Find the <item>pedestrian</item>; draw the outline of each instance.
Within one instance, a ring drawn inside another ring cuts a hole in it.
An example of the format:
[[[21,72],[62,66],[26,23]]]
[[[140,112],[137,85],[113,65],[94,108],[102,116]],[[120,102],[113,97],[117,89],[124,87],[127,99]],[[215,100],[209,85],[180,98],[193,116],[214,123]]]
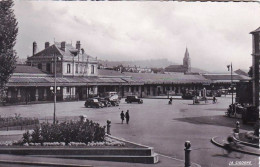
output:
[[[123,125],[125,115],[123,111],[122,111],[120,115],[122,122]]]
[[[213,103],[216,103],[216,98],[217,97],[213,96]]]
[[[125,115],[127,125],[129,122],[130,117],[129,112],[129,111],[128,109]]]

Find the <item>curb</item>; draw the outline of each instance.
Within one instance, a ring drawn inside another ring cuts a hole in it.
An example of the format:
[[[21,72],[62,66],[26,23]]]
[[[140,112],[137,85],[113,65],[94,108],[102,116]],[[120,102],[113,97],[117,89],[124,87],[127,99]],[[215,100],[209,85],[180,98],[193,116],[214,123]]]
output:
[[[234,139],[238,142],[242,144],[256,148],[260,149],[259,148],[259,145],[250,143],[249,142],[245,142],[238,139],[234,136]]]
[[[237,149],[231,148],[231,150],[239,152],[248,154],[253,155],[259,156],[260,154],[260,153],[256,153],[248,151]],[[212,137],[211,142],[217,146],[222,147],[223,149],[224,145],[219,143],[216,141],[215,142],[215,138],[219,137],[217,136],[213,137],[213,139]]]
[[[66,167],[76,167],[74,166],[83,167],[94,167],[91,165],[86,165],[70,164],[54,163],[40,162],[36,162],[20,161],[15,161],[11,160],[13,161],[7,160],[0,160],[0,164],[12,164],[27,165],[32,165],[36,166],[34,165],[39,166],[37,165],[44,166],[48,166],[61,167],[59,166]]]
[[[132,143],[130,144],[138,145],[142,147],[153,149],[153,147],[148,146],[137,143],[125,140],[124,138],[121,138],[110,135],[107,135],[107,136],[115,139],[118,140],[125,142]]]

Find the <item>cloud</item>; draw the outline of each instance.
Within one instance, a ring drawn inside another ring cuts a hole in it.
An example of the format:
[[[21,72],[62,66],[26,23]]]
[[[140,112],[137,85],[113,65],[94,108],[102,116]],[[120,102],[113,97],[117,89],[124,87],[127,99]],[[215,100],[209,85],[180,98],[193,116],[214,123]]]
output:
[[[256,13],[260,7],[254,3],[215,3],[211,2],[207,3],[195,2],[197,3],[177,2],[56,2],[50,1],[46,2],[32,1],[15,1],[15,13],[19,23],[19,32],[16,47],[19,57],[24,58],[32,53],[32,42],[37,41],[40,51],[44,46],[44,42],[48,41],[52,43],[54,39],[57,41],[65,41],[74,43],[79,39],[82,45],[88,54],[101,59],[112,60],[122,60],[166,58],[171,61],[181,64],[184,54],[186,46],[189,50],[193,67],[198,67],[210,71],[224,71],[227,63],[233,62],[235,68],[247,69],[251,64],[251,35],[248,33],[259,27],[259,23],[260,12]]]

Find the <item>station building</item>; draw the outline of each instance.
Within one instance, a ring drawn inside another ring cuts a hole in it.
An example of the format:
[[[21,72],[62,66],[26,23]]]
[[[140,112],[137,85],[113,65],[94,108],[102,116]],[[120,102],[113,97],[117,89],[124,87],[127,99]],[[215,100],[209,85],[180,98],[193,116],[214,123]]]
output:
[[[33,51],[32,56],[27,58],[26,64],[17,66],[7,85],[7,103],[25,103],[43,101],[52,101],[54,96],[51,87],[53,87],[56,79],[56,86],[60,88],[57,92],[57,101],[76,100],[83,100],[87,98],[97,96],[109,91],[116,91],[122,97],[129,95],[136,95],[140,97],[145,97],[169,95],[181,95],[184,90],[199,90],[204,88],[211,89],[228,88],[230,85],[230,75],[224,74],[194,74],[190,73],[190,62],[188,52],[186,49],[184,64],[188,71],[184,72],[160,74],[146,73],[136,73],[124,72],[102,69],[98,69],[98,63],[97,59],[85,53],[84,49],[80,47],[82,46],[78,40],[75,47],[65,42],[56,42],[51,45],[47,41],[45,44],[44,49],[37,53],[37,43],[33,42]],[[249,80],[250,78],[241,75],[233,74],[233,83],[243,80]]]

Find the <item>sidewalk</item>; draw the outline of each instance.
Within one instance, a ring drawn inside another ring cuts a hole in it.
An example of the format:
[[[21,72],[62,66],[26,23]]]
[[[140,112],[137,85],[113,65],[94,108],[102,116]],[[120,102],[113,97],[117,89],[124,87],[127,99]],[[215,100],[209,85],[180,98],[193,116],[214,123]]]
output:
[[[19,164],[23,164],[27,166],[56,166],[81,166],[108,167],[147,167],[151,166],[156,167],[182,167],[184,166],[184,162],[168,158],[161,156],[158,158],[160,159],[159,163],[155,164],[151,164],[131,163],[118,162],[104,161],[82,160],[70,159],[50,158],[42,157],[22,156],[14,155],[9,155],[1,154],[0,157],[0,166],[6,164],[15,164],[16,162]],[[192,167],[199,167],[196,165],[192,164]]]

